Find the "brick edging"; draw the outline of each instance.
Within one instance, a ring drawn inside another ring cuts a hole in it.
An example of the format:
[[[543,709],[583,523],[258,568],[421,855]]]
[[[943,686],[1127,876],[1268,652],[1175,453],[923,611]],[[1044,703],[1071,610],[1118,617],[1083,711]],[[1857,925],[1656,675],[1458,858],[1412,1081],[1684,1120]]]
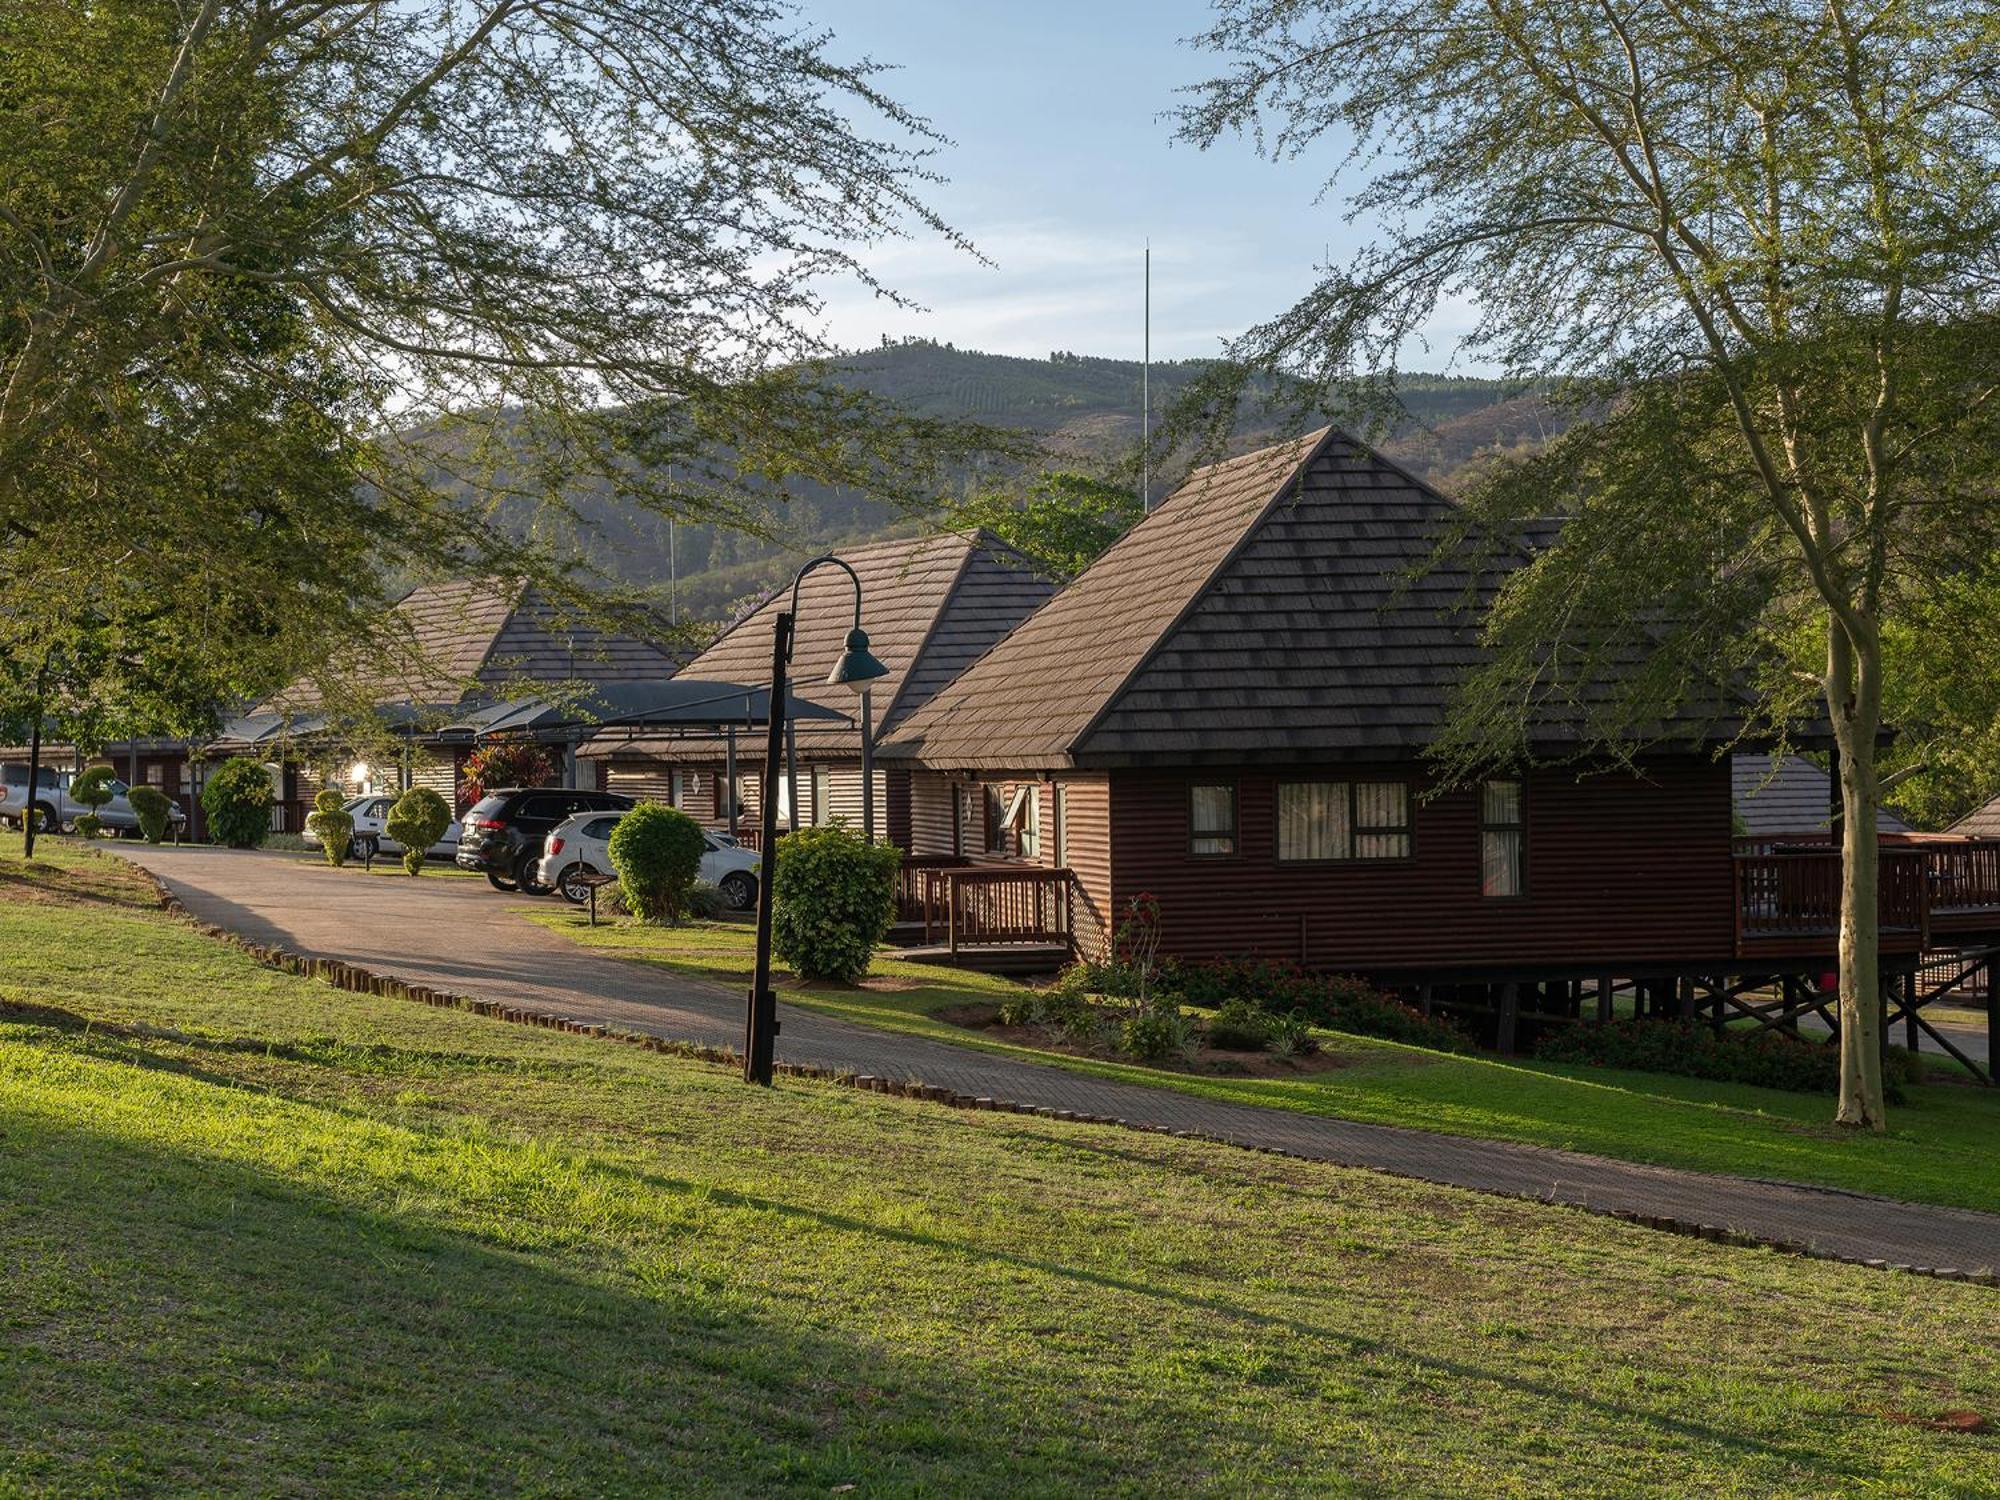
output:
[[[1011,1113],[1191,1140],[1321,1165],[1374,1172],[1435,1187],[1446,1187],[1503,1199],[1566,1208],[1658,1231],[1734,1247],[1766,1249],[1790,1255],[1999,1288],[2000,1272],[1907,1264],[1825,1250],[1803,1241],[1758,1235],[1680,1217],[1575,1203],[1538,1193],[1449,1183],[1385,1167],[1354,1166],[1307,1153],[1210,1132],[1133,1122],[1120,1117],[1066,1110],[812,1064],[777,1061],[773,1071],[782,1076],[834,1084],[966,1110]],[[261,943],[194,916],[155,872],[132,861],[122,861],[150,882],[164,911],[190,925],[200,935],[244,951],[261,965],[294,975],[317,979],[346,991],[458,1010],[502,1021],[607,1040],[718,1065],[740,1067],[741,1057],[734,1049],[615,1029],[605,1025],[410,983],[340,960],[313,958]]]

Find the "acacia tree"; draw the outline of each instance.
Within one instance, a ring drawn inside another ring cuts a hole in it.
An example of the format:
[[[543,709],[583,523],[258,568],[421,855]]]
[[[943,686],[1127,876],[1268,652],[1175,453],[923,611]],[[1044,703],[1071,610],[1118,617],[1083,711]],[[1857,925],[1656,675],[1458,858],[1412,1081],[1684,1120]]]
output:
[[[920,201],[935,135],[878,89],[874,66],[835,61],[829,36],[800,26],[781,0],[239,0],[12,0],[0,10],[0,531],[0,651],[88,615],[167,618],[217,656],[251,644],[267,689],[304,670],[326,678],[380,660],[392,580],[470,574],[536,577],[550,595],[580,606],[590,590],[553,560],[577,495],[606,492],[677,515],[758,525],[777,484],[797,475],[899,501],[927,500],[967,431],[906,416],[830,378],[816,290],[826,278],[854,278],[886,295],[860,256],[907,226],[961,243]]]
[[[946,512],[947,525],[988,529],[1037,564],[1048,577],[1065,582],[1075,577],[1142,516],[1142,506],[1131,487],[1073,471],[1051,469],[1036,476],[1024,487],[1010,483],[983,489],[955,503]]]
[[[1341,152],[1330,181],[1382,234],[1289,311],[1238,341],[1234,368],[1275,372],[1327,398],[1351,381],[1393,386],[1396,358],[1451,297],[1477,305],[1471,348],[1519,377],[1557,379],[1587,417],[1534,462],[1505,469],[1472,498],[1494,520],[1563,513],[1561,535],[1503,587],[1485,626],[1493,654],[1460,695],[1447,761],[1522,754],[1538,717],[1566,715],[1580,752],[1625,754],[1677,711],[1731,711],[1716,695],[1731,667],[1752,668],[1753,711],[1782,728],[1816,695],[1838,750],[1844,854],[1840,923],[1841,1123],[1881,1128],[1876,815],[1885,699],[1885,638],[1938,580],[1978,574],[1992,554],[2000,290],[2000,78],[1990,65],[2000,26],[1987,5],[1796,0],[1227,0],[1203,43],[1232,61],[1193,93],[1180,132],[1200,145],[1246,130],[1275,158]]]

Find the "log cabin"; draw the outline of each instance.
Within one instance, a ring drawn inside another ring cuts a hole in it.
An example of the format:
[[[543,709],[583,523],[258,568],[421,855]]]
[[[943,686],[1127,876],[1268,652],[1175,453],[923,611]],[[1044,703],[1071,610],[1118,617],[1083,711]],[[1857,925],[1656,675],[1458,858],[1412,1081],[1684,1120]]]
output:
[[[1560,720],[1520,768],[1468,785],[1440,786],[1427,759],[1462,673],[1479,658],[1479,610],[1499,576],[1425,566],[1453,512],[1449,500],[1351,437],[1329,430],[1200,469],[1080,576],[887,735],[881,753],[995,811],[982,849],[919,839],[910,849],[904,915],[957,946],[1051,943],[1101,951],[1134,895],[1158,899],[1163,952],[1190,959],[1259,956],[1369,976],[1413,996],[1456,995],[1496,1007],[1523,994],[1573,1016],[1590,991],[1606,1015],[1612,985],[1638,987],[1643,1003],[1684,1008],[1787,973],[1803,978],[1833,966],[1839,882],[1838,852],[1769,840],[1738,847],[1728,744],[1738,726],[1712,709],[1666,727],[1628,769],[1578,765]],[[1891,962],[1913,965],[1930,934],[1925,856],[1884,850],[1883,949]],[[1963,889],[1981,932],[2000,928],[2000,869],[1981,866]]]

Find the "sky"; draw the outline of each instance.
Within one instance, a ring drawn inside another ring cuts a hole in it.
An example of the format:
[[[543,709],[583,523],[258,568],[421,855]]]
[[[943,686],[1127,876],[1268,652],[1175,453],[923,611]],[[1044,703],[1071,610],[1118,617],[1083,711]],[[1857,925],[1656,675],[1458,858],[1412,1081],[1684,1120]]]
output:
[[[936,164],[952,180],[930,193],[932,205],[975,242],[990,267],[932,238],[885,246],[868,260],[888,284],[925,305],[909,313],[854,289],[830,289],[827,327],[843,348],[873,346],[883,336],[919,335],[990,352],[1045,358],[1052,350],[1137,359],[1142,345],[1142,255],[1148,237],[1152,246],[1152,352],[1156,360],[1214,354],[1224,339],[1286,308],[1314,283],[1313,267],[1362,241],[1366,230],[1346,224],[1337,202],[1314,203],[1333,154],[1275,165],[1238,140],[1202,152],[1171,141],[1176,89],[1219,71],[1220,58],[1181,44],[1206,24],[1206,0],[798,0],[804,18],[834,32],[833,57],[896,64],[883,87],[953,140]],[[1440,368],[1443,350],[1412,365]]]

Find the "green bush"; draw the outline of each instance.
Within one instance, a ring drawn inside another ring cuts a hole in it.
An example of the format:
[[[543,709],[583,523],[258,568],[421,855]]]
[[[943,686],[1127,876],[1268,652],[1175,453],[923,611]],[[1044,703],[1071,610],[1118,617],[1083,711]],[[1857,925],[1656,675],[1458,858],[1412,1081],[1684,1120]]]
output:
[[[713,884],[697,879],[689,889],[683,910],[686,916],[697,921],[709,921],[719,919],[727,908],[719,888]]]
[[[895,882],[902,852],[890,845],[870,845],[837,819],[833,824],[796,830],[779,841],[772,880],[774,949],[801,979],[828,979],[850,984],[866,972],[875,949],[893,921]]]
[[[1659,1018],[1630,1018],[1606,1025],[1578,1024],[1550,1033],[1535,1047],[1538,1059],[1688,1076],[1798,1092],[1836,1093],[1839,1087],[1838,1050],[1829,1044],[1798,1039],[1774,1030],[1751,1032],[1726,1027],[1720,1034],[1705,1023]],[[1922,1080],[1922,1062],[1908,1050],[1891,1046],[1883,1054],[1884,1091],[1891,1103],[1905,1103],[1905,1088]]]
[[[1274,1017],[1252,1002],[1239,999],[1226,1002],[1208,1022],[1205,1029],[1205,1040],[1209,1047],[1222,1050],[1262,1051],[1270,1044]]]
[[[1302,1010],[1295,1009],[1283,1015],[1270,1015],[1269,1020],[1269,1045],[1273,1051],[1284,1057],[1296,1058],[1310,1055],[1318,1050],[1318,1042],[1311,1034],[1310,1022]]]
[[[96,815],[96,810],[111,801],[115,794],[110,784],[116,779],[115,773],[110,767],[98,765],[89,767],[76,777],[69,791],[69,798],[91,810],[75,819],[75,830],[84,838],[96,838],[103,828],[102,820]]]
[[[671,924],[681,921],[697,878],[705,844],[699,823],[683,812],[656,802],[642,802],[620,817],[608,842],[608,851],[627,910],[644,922]]]
[[[388,838],[403,846],[402,865],[411,877],[421,874],[427,851],[443,836],[451,821],[451,808],[438,793],[426,787],[412,787],[401,795],[391,808],[385,829]]]
[[[339,868],[346,862],[352,841],[354,819],[345,809],[340,792],[334,787],[323,787],[314,799],[315,811],[307,817],[307,826],[319,841],[323,858],[332,867]]]
[[[233,848],[254,848],[262,846],[270,834],[270,811],[276,799],[269,773],[261,763],[248,757],[233,757],[222,762],[208,775],[201,794],[211,838]]]
[[[169,829],[172,802],[162,791],[152,785],[141,784],[129,788],[127,799],[134,812],[141,834],[148,843],[157,845],[163,842]]]
[[[1192,1052],[1198,1038],[1194,1016],[1172,1003],[1157,1003],[1128,1013],[1119,1026],[1120,1047],[1132,1056],[1149,1061],[1182,1060]]]

